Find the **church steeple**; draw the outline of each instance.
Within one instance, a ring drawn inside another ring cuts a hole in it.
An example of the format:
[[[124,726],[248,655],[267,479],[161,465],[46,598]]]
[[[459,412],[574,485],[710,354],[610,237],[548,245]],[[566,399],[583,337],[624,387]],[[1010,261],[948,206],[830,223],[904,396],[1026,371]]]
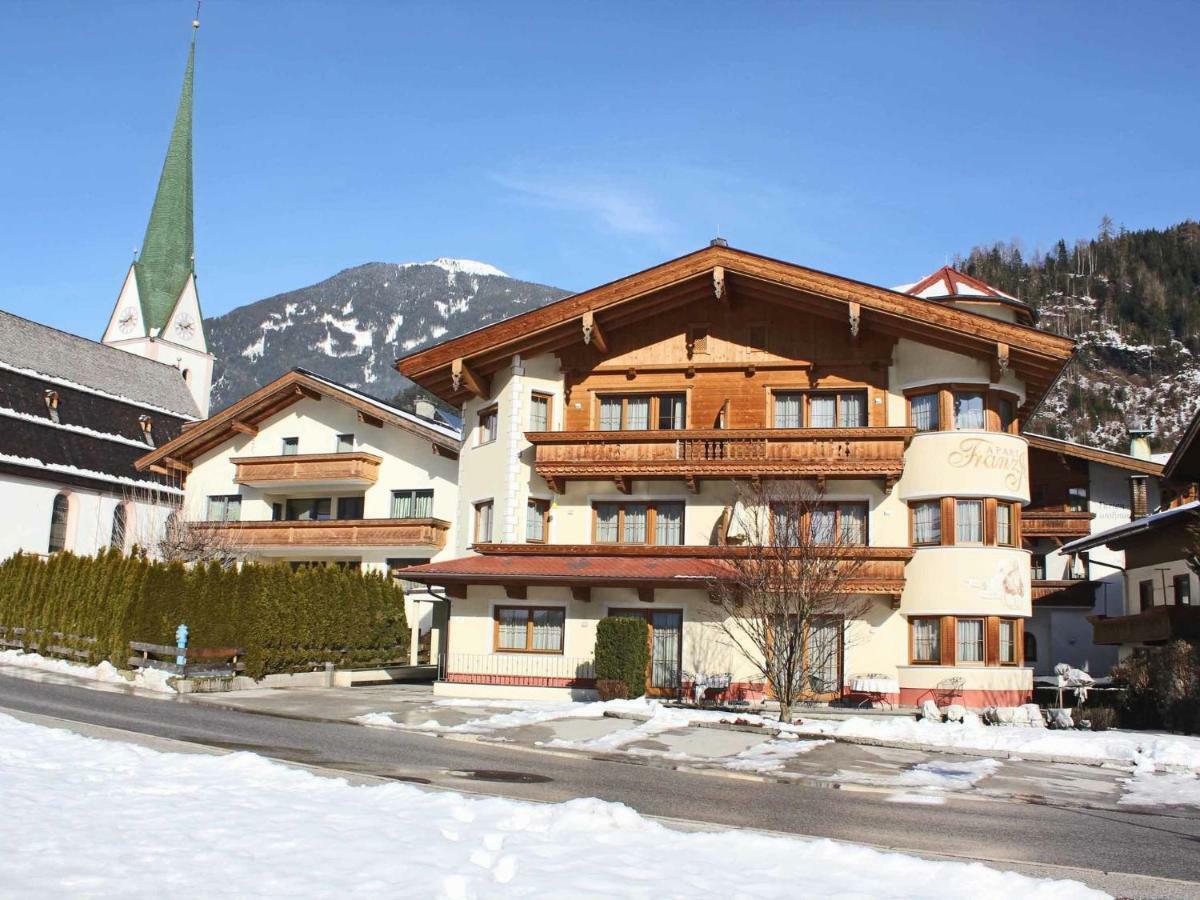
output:
[[[196,286],[194,248],[192,142],[193,86],[196,39],[194,30],[187,60],[182,89],[169,144],[139,256],[129,269],[102,341],[106,344],[177,367],[188,384],[201,416],[207,416],[214,360],[207,345]],[[199,27],[198,19],[193,22],[193,30]]]
[[[193,32],[179,103],[169,145],[139,257],[134,266],[145,327],[153,333],[163,330],[190,275],[194,273],[192,136],[192,104],[195,50],[195,32]]]

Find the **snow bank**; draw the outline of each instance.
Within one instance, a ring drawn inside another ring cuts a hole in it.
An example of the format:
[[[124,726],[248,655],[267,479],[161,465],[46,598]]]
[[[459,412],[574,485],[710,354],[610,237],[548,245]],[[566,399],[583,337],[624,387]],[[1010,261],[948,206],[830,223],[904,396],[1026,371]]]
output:
[[[952,792],[969,790],[979,781],[993,774],[1001,768],[1001,763],[993,759],[985,758],[976,760],[956,761],[940,760],[918,764],[911,769],[893,774],[875,774],[841,769],[833,778],[838,782],[886,787],[917,788]]]
[[[355,787],[244,753],[221,756],[167,754],[132,745],[92,739],[0,716],[0,790],[7,814],[0,819],[0,881],[9,895],[133,896],[163,893],[194,895],[211,892],[213,872],[240,897],[339,897],[356,895],[457,898],[492,897],[846,897],[999,900],[1089,900],[1106,896],[1076,882],[1043,880],[987,868],[978,863],[938,862],[823,840],[792,839],[737,831],[689,833],[670,830],[622,805],[586,798],[552,806],[421,790],[402,784]],[[151,823],[150,828],[122,827],[136,822]]]
[[[1123,805],[1156,806],[1193,806],[1200,807],[1200,774],[1156,774],[1150,771],[1139,770],[1132,778],[1125,781],[1125,792],[1118,802]]]
[[[41,655],[14,650],[2,650],[0,654],[0,665],[4,665],[50,672],[96,681],[117,684],[166,693],[176,693],[169,683],[169,674],[158,670],[140,670],[132,676],[126,675],[106,661],[94,666],[87,666]]]
[[[887,719],[862,717],[843,720],[802,720],[799,731],[806,735],[861,737],[912,742],[934,746],[987,752],[1000,750],[1009,752],[1047,754],[1089,762],[1109,762],[1136,766],[1154,771],[1156,767],[1182,768],[1200,771],[1200,738],[1159,733],[1112,730],[1103,732],[1057,731],[1034,728],[986,726],[974,721],[959,723],[940,723],[896,717]]]

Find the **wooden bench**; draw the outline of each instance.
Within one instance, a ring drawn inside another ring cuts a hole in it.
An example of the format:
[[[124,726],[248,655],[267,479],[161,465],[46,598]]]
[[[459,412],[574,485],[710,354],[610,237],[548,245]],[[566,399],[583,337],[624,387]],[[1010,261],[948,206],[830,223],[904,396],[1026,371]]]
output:
[[[136,655],[130,657],[128,663],[133,669],[144,668],[161,670],[181,677],[231,677],[244,670],[242,659],[246,651],[242,648],[184,648],[140,642],[130,642],[129,646]],[[177,657],[183,657],[185,661],[182,665],[177,662]],[[157,657],[170,657],[163,660]]]

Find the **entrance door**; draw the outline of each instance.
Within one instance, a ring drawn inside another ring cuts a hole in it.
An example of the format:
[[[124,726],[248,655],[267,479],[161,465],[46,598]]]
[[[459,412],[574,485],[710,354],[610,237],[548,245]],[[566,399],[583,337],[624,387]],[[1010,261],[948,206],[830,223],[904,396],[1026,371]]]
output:
[[[682,653],[682,610],[655,610],[611,609],[608,615],[643,618],[648,622],[650,658],[647,673],[646,696],[677,696],[680,688],[680,677]]]

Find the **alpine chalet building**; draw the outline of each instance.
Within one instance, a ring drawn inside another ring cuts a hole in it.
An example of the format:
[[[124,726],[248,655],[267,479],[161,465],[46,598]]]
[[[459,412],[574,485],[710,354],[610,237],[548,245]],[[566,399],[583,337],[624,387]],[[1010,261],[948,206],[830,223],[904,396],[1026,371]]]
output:
[[[731,697],[760,697],[766,689],[751,662],[727,646],[709,589],[727,573],[737,483],[805,478],[822,487],[822,501],[862,562],[847,588],[870,601],[862,617],[833,626],[843,651],[824,679],[834,697],[860,676],[873,675],[892,703],[914,704],[950,689],[969,706],[1022,703],[1032,692],[1032,671],[1023,660],[1022,639],[1031,609],[1030,554],[1022,545],[1022,509],[1030,503],[1029,450],[1020,427],[1072,355],[1073,341],[1035,329],[1027,305],[947,269],[900,293],[737,250],[719,240],[704,249],[437,345],[397,361],[398,371],[464,411],[455,556],[404,572],[450,604],[449,633],[438,693],[466,695],[585,696],[593,686],[596,622],[614,613],[646,617],[653,637],[647,693],[672,696],[695,673],[728,673]]]

